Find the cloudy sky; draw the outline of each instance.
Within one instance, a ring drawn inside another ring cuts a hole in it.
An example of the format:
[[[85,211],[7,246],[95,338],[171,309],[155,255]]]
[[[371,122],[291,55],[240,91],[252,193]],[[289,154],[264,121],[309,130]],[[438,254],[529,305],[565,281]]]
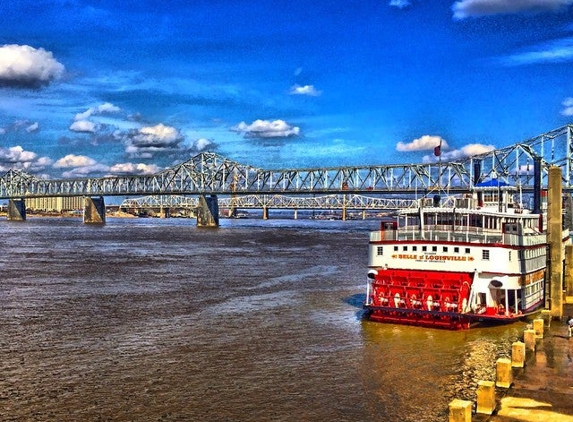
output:
[[[403,163],[433,160],[432,149],[441,142],[445,159],[455,159],[514,143],[573,122],[573,0],[311,0],[278,0],[253,2],[240,0],[177,1],[137,0],[21,0],[0,2],[0,170],[22,169],[42,177],[79,177],[153,173],[186,160],[203,151],[213,151],[239,162],[267,169]]]

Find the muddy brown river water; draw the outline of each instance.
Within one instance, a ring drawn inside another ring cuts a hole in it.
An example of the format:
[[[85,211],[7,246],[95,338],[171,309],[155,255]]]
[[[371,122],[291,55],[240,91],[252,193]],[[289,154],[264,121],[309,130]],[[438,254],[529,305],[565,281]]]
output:
[[[448,403],[454,398],[473,399],[477,381],[494,377],[496,358],[510,354],[511,343],[519,337],[525,322],[503,327],[454,332],[365,322],[360,318],[366,275],[368,232],[379,224],[375,221],[248,220],[222,220],[220,229],[199,229],[188,219],[109,219],[105,226],[88,226],[75,219],[30,218],[22,224],[0,220],[0,421],[345,421],[447,421]]]

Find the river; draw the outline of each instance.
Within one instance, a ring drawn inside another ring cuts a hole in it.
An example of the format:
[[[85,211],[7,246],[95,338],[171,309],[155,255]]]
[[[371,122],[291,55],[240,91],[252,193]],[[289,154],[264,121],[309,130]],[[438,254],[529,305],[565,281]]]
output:
[[[375,221],[255,220],[222,220],[220,229],[198,229],[190,219],[109,219],[104,226],[85,225],[73,218],[30,218],[25,222],[0,221],[0,421],[335,421],[434,422],[447,420],[448,404],[453,398],[473,399],[478,380],[494,380],[496,358],[509,355],[512,342],[517,340],[526,323],[456,332],[367,322],[360,319],[365,290],[368,232],[379,224]]]

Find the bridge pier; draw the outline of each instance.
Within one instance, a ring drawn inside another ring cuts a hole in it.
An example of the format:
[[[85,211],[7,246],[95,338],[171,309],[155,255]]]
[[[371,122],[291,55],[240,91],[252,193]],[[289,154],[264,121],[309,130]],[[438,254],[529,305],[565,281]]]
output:
[[[269,217],[269,211],[267,207],[265,205],[263,208],[263,220],[267,220]]]
[[[22,199],[9,199],[7,213],[7,221],[26,221],[26,208],[25,201],[22,197]]]
[[[163,207],[163,205],[160,209],[159,214],[160,218],[164,219],[165,218],[170,218],[170,208],[168,207]]]
[[[105,224],[106,220],[106,214],[104,198],[100,196],[99,198],[89,197],[84,197],[83,222],[87,224]]]
[[[199,198],[199,203],[197,209],[197,227],[219,227],[219,213],[218,200],[216,195],[212,195],[208,197],[205,195],[201,195]]]
[[[298,209],[295,209],[294,212],[294,220],[297,220],[298,218]]]

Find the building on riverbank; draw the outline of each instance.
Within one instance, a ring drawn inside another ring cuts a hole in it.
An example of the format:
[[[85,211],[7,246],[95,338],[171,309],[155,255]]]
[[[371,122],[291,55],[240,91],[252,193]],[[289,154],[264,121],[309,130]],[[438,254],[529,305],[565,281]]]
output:
[[[31,211],[54,212],[70,211],[83,209],[84,203],[84,198],[80,196],[73,197],[52,197],[30,198],[26,198],[26,208]]]

